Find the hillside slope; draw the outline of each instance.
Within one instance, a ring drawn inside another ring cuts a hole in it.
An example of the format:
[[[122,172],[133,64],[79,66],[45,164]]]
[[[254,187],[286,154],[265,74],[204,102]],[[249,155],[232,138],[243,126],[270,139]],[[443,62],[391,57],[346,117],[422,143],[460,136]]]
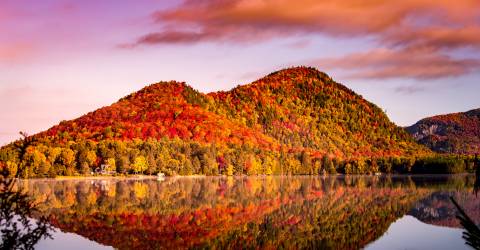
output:
[[[476,109],[461,113],[455,113],[435,116],[423,119],[411,126],[406,128],[407,131],[412,134],[415,139],[420,143],[425,145],[436,152],[447,153],[474,154],[480,153],[480,109]]]
[[[278,71],[250,84],[238,87],[226,92],[220,92],[208,94],[216,100],[216,112],[226,115],[229,119],[242,120],[247,126],[256,129],[273,138],[281,144],[297,148],[308,148],[325,153],[332,153],[339,157],[381,156],[388,155],[401,155],[407,153],[413,153],[422,149],[413,143],[410,136],[390,121],[380,108],[364,99],[346,87],[334,81],[327,75],[312,68],[301,67]]]
[[[340,160],[427,154],[429,150],[415,143],[410,135],[390,121],[381,109],[316,69],[303,67],[296,67],[275,72],[255,82],[226,91],[204,94],[193,89],[184,83],[174,82],[160,82],[146,87],[121,99],[115,103],[70,121],[64,121],[44,132],[34,135],[38,143],[27,153],[26,160],[37,166],[31,171],[44,172],[48,170],[58,174],[87,173],[102,164],[113,165],[118,171],[153,172],[163,171],[169,174],[215,173],[318,173],[321,169],[325,170],[332,159]],[[20,161],[11,144],[3,149],[0,155],[0,162],[11,167]]]
[[[224,143],[244,144],[248,143],[257,145],[262,148],[273,149],[273,142],[266,136],[232,119],[208,111],[208,106],[215,106],[215,100],[193,89],[184,83],[171,81],[153,84],[123,98],[108,107],[104,107],[71,121],[64,121],[37,136],[41,137],[45,136],[62,140],[90,139],[100,141],[105,139],[126,140],[131,140],[135,138],[145,140],[149,138],[157,139],[177,137],[182,140],[191,140],[203,143],[219,142]]]

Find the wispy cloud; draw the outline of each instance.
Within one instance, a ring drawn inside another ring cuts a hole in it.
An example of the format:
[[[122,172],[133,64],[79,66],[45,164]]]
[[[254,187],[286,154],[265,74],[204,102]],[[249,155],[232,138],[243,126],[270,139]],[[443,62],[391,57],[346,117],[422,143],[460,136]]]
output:
[[[351,78],[374,78],[378,79],[393,78],[402,78],[431,79],[464,75],[480,68],[480,60],[476,59],[458,59],[448,55],[443,54],[436,50],[431,48],[406,48],[404,49],[377,49],[365,52],[351,54],[338,58],[331,58],[311,60],[310,64],[317,65],[322,68],[329,68],[346,70]]]
[[[163,28],[141,36],[126,47],[161,44],[188,44],[206,42],[248,43],[301,35],[324,35],[345,38],[354,38],[367,35],[373,37],[378,46],[386,49],[354,54],[334,59],[319,59],[314,61],[336,67],[357,71],[351,76],[375,78],[407,77],[412,78],[437,78],[467,74],[478,67],[478,60],[466,57],[460,58],[451,56],[452,51],[465,48],[480,50],[480,3],[476,0],[459,0],[454,2],[446,0],[347,0],[341,1],[325,0],[321,1],[313,0],[187,0],[175,8],[154,12],[151,19],[161,24]],[[308,44],[303,40],[298,45]],[[347,63],[351,59],[356,63]]]
[[[300,40],[286,44],[288,47],[296,49],[302,49],[310,46],[311,45],[311,41],[306,39],[302,39],[304,40]]]
[[[425,88],[422,86],[400,86],[396,88],[395,87],[395,92],[405,94],[412,94],[425,91]]]

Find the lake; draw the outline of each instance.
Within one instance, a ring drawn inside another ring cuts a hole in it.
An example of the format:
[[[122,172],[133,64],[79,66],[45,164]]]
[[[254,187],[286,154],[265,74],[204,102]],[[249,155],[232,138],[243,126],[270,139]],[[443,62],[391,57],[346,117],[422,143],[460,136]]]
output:
[[[270,249],[297,249],[301,248],[334,249],[468,249],[462,238],[462,228],[455,216],[457,211],[448,197],[453,196],[471,217],[478,223],[480,218],[480,202],[473,193],[474,175],[453,175],[449,176],[333,176],[327,177],[293,176],[241,177],[170,177],[162,180],[150,179],[125,179],[27,180],[20,183],[39,204],[40,213],[49,217],[49,221],[56,229],[52,239],[43,240],[36,245],[36,249],[177,249],[200,248],[231,249],[251,248]]]

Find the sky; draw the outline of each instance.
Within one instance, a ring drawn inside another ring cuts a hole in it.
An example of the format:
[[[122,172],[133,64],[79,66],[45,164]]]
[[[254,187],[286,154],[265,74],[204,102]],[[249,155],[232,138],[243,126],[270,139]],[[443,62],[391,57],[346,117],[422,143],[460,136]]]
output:
[[[461,112],[480,107],[480,1],[476,0],[295,0],[187,0],[183,1],[151,0],[120,1],[116,0],[0,0],[0,146],[18,138],[18,132],[23,131],[32,134],[45,130],[63,120],[72,119],[101,107],[109,105],[122,97],[151,83],[169,80],[183,81],[202,92],[225,90],[253,81],[269,73],[283,68],[303,65],[315,67],[382,108],[393,122],[401,126],[411,125],[422,118],[443,113]]]

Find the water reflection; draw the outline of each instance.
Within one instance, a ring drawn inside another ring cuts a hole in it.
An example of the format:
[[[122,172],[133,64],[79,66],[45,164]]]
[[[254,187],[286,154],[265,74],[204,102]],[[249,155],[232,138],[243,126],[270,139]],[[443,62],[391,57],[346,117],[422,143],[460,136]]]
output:
[[[391,224],[389,228],[385,234],[377,240],[366,246],[365,250],[406,250],[423,250],[427,249],[442,250],[463,250],[472,249],[467,245],[465,244],[462,235],[462,229],[436,226],[427,224],[420,221],[416,218],[410,215],[406,215]]]
[[[475,194],[467,191],[436,191],[427,197],[417,202],[409,213],[424,223],[446,227],[461,228],[460,221],[456,218],[457,210],[450,199],[451,196],[459,203],[461,204],[465,211],[468,211],[468,215],[477,220],[480,218],[480,203]]]
[[[24,181],[23,185],[36,200],[43,203],[42,213],[49,216],[51,224],[65,231],[77,234],[99,243],[121,249],[198,248],[209,247],[222,249],[255,248],[283,248],[290,249],[307,248],[338,249],[355,249],[363,247],[382,236],[393,222],[407,214],[412,215],[429,224],[458,227],[454,222],[455,210],[448,202],[449,194],[458,195],[458,201],[468,209],[469,196],[464,195],[473,191],[474,176],[422,177],[351,176],[347,177],[243,177],[167,178],[161,182],[154,180],[121,180],[117,179],[95,180],[71,180],[65,181],[43,180]],[[479,209],[472,201],[471,209]]]

